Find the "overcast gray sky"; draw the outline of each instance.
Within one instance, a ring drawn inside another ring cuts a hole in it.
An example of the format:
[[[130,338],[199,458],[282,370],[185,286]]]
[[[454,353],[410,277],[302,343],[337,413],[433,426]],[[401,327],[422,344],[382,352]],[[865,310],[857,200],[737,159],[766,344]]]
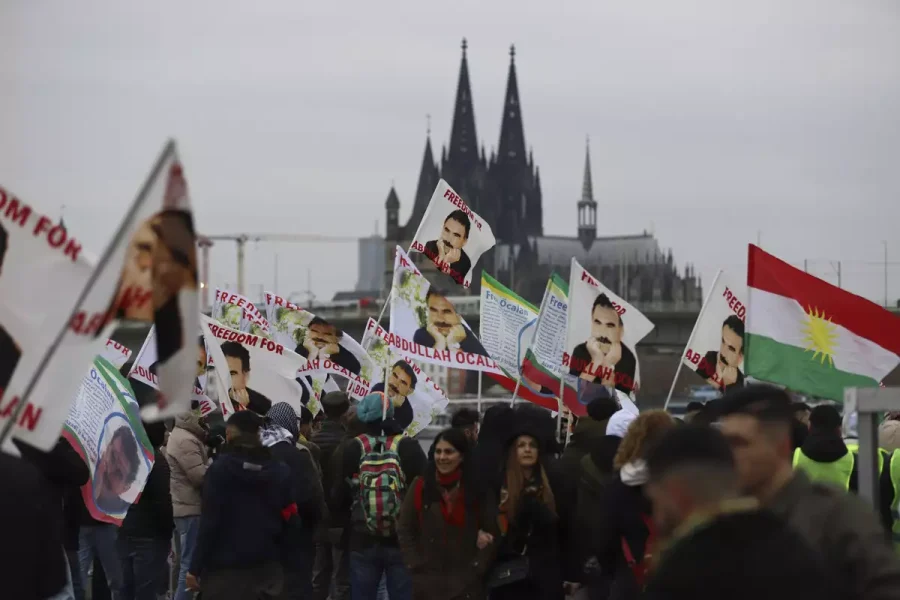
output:
[[[900,91],[900,5],[894,0],[691,0],[642,2],[459,0],[451,4],[415,1],[333,3],[296,0],[125,3],[5,0],[0,5],[0,181],[23,198],[52,212],[64,205],[66,222],[97,252],[138,188],[167,135],[178,139],[195,204],[198,229],[205,233],[262,232],[366,235],[384,226],[384,200],[394,179],[402,204],[401,219],[409,214],[430,113],[436,153],[448,139],[463,36],[467,37],[478,136],[488,149],[497,143],[510,43],[515,43],[526,140],[542,173],[545,233],[574,235],[586,133],[590,135],[601,234],[635,233],[652,228],[663,247],[672,247],[678,263],[694,262],[707,283],[718,267],[744,273],[747,242],[760,236],[764,248],[836,282],[829,260],[841,260],[844,286],[881,302],[883,295],[883,240],[888,240],[892,302],[900,292]],[[279,254],[279,289],[284,294],[307,289],[307,269],[320,300],[356,284],[357,246],[347,243],[330,245],[262,244],[248,247],[248,289],[274,285],[274,255]],[[212,254],[213,284],[235,283],[234,246],[222,243]]]

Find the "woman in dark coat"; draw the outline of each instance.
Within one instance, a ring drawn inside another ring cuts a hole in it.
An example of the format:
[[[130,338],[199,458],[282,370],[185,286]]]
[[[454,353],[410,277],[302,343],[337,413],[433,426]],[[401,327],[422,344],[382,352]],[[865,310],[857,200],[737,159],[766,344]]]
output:
[[[443,431],[436,437],[429,452],[429,462],[424,475],[413,480],[404,501],[398,525],[398,537],[402,553],[413,580],[413,597],[417,600],[481,600],[485,597],[483,580],[494,547],[489,545],[479,550],[477,542],[478,534],[483,525],[473,484],[470,446],[462,430],[452,428]]]

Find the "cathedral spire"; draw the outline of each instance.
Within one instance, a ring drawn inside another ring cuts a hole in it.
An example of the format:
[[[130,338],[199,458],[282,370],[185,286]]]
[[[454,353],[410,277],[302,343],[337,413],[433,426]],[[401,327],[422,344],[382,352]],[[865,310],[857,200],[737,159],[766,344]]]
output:
[[[452,170],[462,173],[469,167],[478,161],[478,148],[467,59],[467,41],[463,37],[462,44],[462,54],[451,133],[450,143],[447,158]],[[455,182],[450,182],[452,186]]]
[[[409,222],[416,227],[426,210],[433,192],[437,185],[440,178],[437,166],[434,159],[430,135],[430,124],[427,132],[424,152],[414,200],[413,210]]]
[[[596,238],[596,218],[597,204],[593,197],[590,157],[589,137],[586,142],[586,150],[584,171],[582,189],[582,197],[577,204],[578,220],[578,236],[586,251],[589,250],[593,242]]]
[[[513,44],[510,48],[510,64],[501,127],[498,155],[500,162],[520,162],[524,165],[527,159],[525,145],[515,62],[515,48]]]

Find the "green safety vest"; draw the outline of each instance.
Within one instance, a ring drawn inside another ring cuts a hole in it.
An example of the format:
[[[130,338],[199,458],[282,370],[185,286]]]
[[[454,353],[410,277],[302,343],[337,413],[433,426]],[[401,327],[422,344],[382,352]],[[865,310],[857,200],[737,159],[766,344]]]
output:
[[[892,529],[892,536],[896,552],[900,552],[900,457],[900,451],[896,451],[891,455],[890,466],[890,473],[893,489],[893,502],[891,509],[893,522]]]
[[[794,451],[793,468],[803,470],[812,482],[825,483],[837,486],[845,491],[849,491],[850,481],[855,461],[855,456],[853,452],[849,452],[835,462],[829,463],[822,463],[814,461],[808,457],[799,448]]]
[[[885,450],[879,447],[878,458],[878,473],[880,474],[884,466],[884,456],[889,453]],[[850,453],[858,454],[858,450],[859,446],[858,443],[849,443],[845,445]]]

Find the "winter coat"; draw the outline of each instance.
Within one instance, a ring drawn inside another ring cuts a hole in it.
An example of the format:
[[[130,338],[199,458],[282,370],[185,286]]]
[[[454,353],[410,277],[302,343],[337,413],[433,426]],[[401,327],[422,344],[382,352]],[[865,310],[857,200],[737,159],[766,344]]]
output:
[[[812,483],[804,473],[797,471],[792,478],[768,503],[767,508],[802,535],[809,544],[820,551],[824,557],[826,569],[837,577],[832,582],[838,597],[850,600],[895,600],[900,597],[900,564],[875,513],[857,497],[830,486]]]
[[[290,470],[290,478],[293,500],[297,507],[300,524],[286,542],[285,548],[286,560],[289,561],[299,553],[309,553],[313,541],[312,536],[322,517],[323,494],[320,480],[310,452],[305,448],[299,449],[290,441],[283,441],[275,444],[269,448],[273,457],[286,465]]]
[[[130,507],[120,529],[120,534],[133,538],[151,538],[163,540],[167,540],[171,538],[174,527],[172,500],[170,492],[170,473],[169,466],[161,451],[158,448],[155,452],[155,461],[146,481],[145,485],[137,502]]]
[[[346,438],[346,430],[343,424],[336,420],[326,418],[323,422],[320,430],[311,436],[311,442],[317,445],[320,450],[319,462],[321,467],[323,489],[330,493],[335,484],[335,477],[340,478],[340,466],[335,467],[332,458],[338,448]],[[328,496],[328,507],[330,512],[335,511]]]
[[[652,516],[652,505],[643,492],[643,486],[646,481],[646,467],[642,460],[626,465],[616,474],[602,492],[600,501],[595,508],[597,512],[596,530],[591,531],[591,538],[587,552],[596,558],[600,573],[611,580],[610,600],[631,600],[638,597],[639,589],[633,573],[627,563],[622,544],[624,538],[634,558],[645,556],[645,549],[650,533],[643,516]]]
[[[493,544],[482,550],[477,549],[477,536],[482,524],[479,515],[466,514],[465,526],[460,528],[448,524],[443,516],[440,502],[427,503],[422,500],[423,478],[417,477],[412,483],[403,503],[398,524],[398,538],[405,562],[413,581],[413,600],[479,600],[485,598],[483,580],[491,562],[494,549]],[[421,507],[421,511],[417,509],[417,501]]]
[[[174,428],[171,432],[167,443],[166,456],[171,471],[171,493],[174,517],[195,516],[201,514],[201,493],[207,468],[208,456],[205,442],[206,432],[200,424],[200,417],[192,412],[177,415]]]
[[[2,484],[0,495],[0,526],[5,542],[0,550],[0,580],[2,584],[2,597],[17,600],[43,600],[59,592],[66,583],[67,571],[63,546],[63,530],[61,505],[56,491],[39,469],[25,460],[0,452],[0,480]]]
[[[296,506],[293,502],[293,488],[290,469],[283,463],[273,457],[269,449],[261,447],[230,446],[226,444],[217,460],[211,465],[205,477],[201,515],[197,541],[190,568],[191,573],[200,577],[209,572],[260,566],[281,561],[285,536],[290,536],[290,529],[296,525]]]
[[[784,525],[780,519],[765,511],[749,510],[720,515],[706,520],[680,536],[663,552],[653,571],[643,598],[650,600],[795,600],[802,598],[832,600],[831,588],[821,557],[800,535]]]
[[[577,481],[580,470],[582,458],[591,452],[592,448],[596,447],[606,435],[608,420],[596,421],[588,416],[582,416],[577,422],[569,443],[566,447],[558,465],[567,481]]]
[[[895,420],[891,419],[883,422],[879,428],[879,447],[891,453],[900,448],[900,420]]]

